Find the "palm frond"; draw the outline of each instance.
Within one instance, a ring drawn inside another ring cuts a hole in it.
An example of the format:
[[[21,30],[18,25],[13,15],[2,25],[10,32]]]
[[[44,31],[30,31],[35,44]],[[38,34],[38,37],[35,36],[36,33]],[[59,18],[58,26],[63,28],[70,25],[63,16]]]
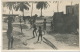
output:
[[[4,5],[6,7],[10,9],[8,10],[12,10],[13,6],[17,3],[15,2],[5,2]]]
[[[25,5],[24,4],[24,9],[27,10],[29,10],[29,7]]]
[[[38,2],[36,6],[37,9],[39,9],[43,8],[43,3],[42,2]]]
[[[28,6],[32,6],[27,2],[24,3]]]
[[[42,8],[46,9],[49,5],[48,2],[40,1],[42,2],[38,2],[36,6],[37,9],[42,9],[40,8],[44,9]]]
[[[20,5],[16,5],[15,9],[16,8],[15,10],[18,11],[20,7],[18,6]]]
[[[29,6],[30,6],[28,2],[17,2],[16,10],[18,11],[19,10],[23,12],[24,8],[26,10],[29,10]]]

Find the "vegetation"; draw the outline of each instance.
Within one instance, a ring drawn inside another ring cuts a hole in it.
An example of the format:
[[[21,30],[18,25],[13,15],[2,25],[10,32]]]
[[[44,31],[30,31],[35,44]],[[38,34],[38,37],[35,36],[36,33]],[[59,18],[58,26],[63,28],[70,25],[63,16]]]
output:
[[[37,9],[41,9],[41,18],[42,16],[42,9],[46,9],[49,5],[48,2],[38,2],[36,6]]]
[[[22,12],[23,14],[23,18],[25,24],[24,14],[24,10],[29,10],[29,6],[30,6],[28,2],[17,2],[16,11],[18,11],[18,10]]]

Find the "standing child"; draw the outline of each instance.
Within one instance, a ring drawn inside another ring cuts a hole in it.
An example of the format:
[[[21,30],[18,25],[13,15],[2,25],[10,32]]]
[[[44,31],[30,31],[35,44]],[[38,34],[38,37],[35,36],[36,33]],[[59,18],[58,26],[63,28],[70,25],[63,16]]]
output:
[[[8,49],[12,49],[13,47],[13,41],[14,41],[12,32],[13,30],[12,21],[13,23],[13,18],[9,16],[8,19],[8,28],[7,32],[8,44]]]
[[[30,21],[30,30],[32,27],[32,22],[33,24],[32,19],[28,20]]]
[[[37,41],[38,43],[40,36],[41,38],[41,42],[42,40],[42,30],[40,25],[39,27],[39,31],[38,29],[39,34],[38,37],[38,41]]]
[[[46,27],[46,22],[47,24],[46,19],[44,19],[43,26],[44,33],[45,35]]]
[[[36,20],[38,16],[36,13],[33,17],[33,23],[36,23]]]
[[[34,36],[35,33],[37,37],[37,31],[36,33],[37,28],[35,24],[33,26],[33,38],[35,38],[35,34]]]

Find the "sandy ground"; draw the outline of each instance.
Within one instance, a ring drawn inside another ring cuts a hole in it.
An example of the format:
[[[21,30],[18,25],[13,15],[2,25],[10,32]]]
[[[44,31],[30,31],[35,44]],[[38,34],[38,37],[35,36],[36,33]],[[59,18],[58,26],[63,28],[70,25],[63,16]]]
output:
[[[30,25],[28,24],[24,25],[22,22],[23,26],[23,35],[19,32],[22,32],[20,30],[19,23],[12,23],[17,25],[13,25],[13,29],[14,43],[13,50],[56,50],[47,44],[43,42],[44,40],[45,42],[44,38],[42,42],[41,41],[37,43],[38,36],[34,37],[36,38],[31,38],[33,37],[32,30],[33,29],[29,29],[30,27]],[[46,32],[46,34],[42,36],[44,37],[52,43],[57,49],[58,50],[77,50],[79,45],[79,36],[78,35],[68,34],[58,34],[60,33],[54,34],[50,34]],[[3,23],[3,49],[6,50],[7,50],[8,46],[7,48],[8,42],[6,34],[7,27],[7,23]],[[50,26],[49,28],[50,24],[47,24],[47,31],[51,30],[50,29]],[[40,22],[39,20],[38,23]]]
[[[53,49],[51,47],[42,42],[39,42],[37,43],[38,36],[34,37],[36,38],[31,38],[33,37],[32,30],[31,28],[31,30],[27,29],[23,29],[23,32],[24,36],[22,35],[20,35],[20,29],[21,28],[17,27],[12,28],[15,30],[13,30],[14,42],[14,48],[12,49],[18,50],[16,49],[25,50],[23,49],[30,50],[28,49],[33,50],[38,49],[36,50],[43,49],[47,49],[45,50],[49,49]],[[5,32],[3,31],[4,32],[3,35],[4,39],[3,37],[3,49],[7,50],[5,49],[9,48],[7,46],[8,43],[7,40],[8,42],[6,34],[6,29]]]

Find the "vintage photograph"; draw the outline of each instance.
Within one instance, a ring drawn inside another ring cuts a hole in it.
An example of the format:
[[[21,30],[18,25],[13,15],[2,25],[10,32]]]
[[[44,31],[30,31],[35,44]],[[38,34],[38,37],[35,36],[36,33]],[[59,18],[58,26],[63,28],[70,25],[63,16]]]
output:
[[[63,1],[65,0],[59,1],[54,0],[52,1],[26,1],[28,0],[22,1],[23,0],[17,1],[4,1],[6,0],[2,1],[2,38],[3,36],[2,43],[3,45],[2,49],[5,50],[79,50],[79,5],[80,1]]]

